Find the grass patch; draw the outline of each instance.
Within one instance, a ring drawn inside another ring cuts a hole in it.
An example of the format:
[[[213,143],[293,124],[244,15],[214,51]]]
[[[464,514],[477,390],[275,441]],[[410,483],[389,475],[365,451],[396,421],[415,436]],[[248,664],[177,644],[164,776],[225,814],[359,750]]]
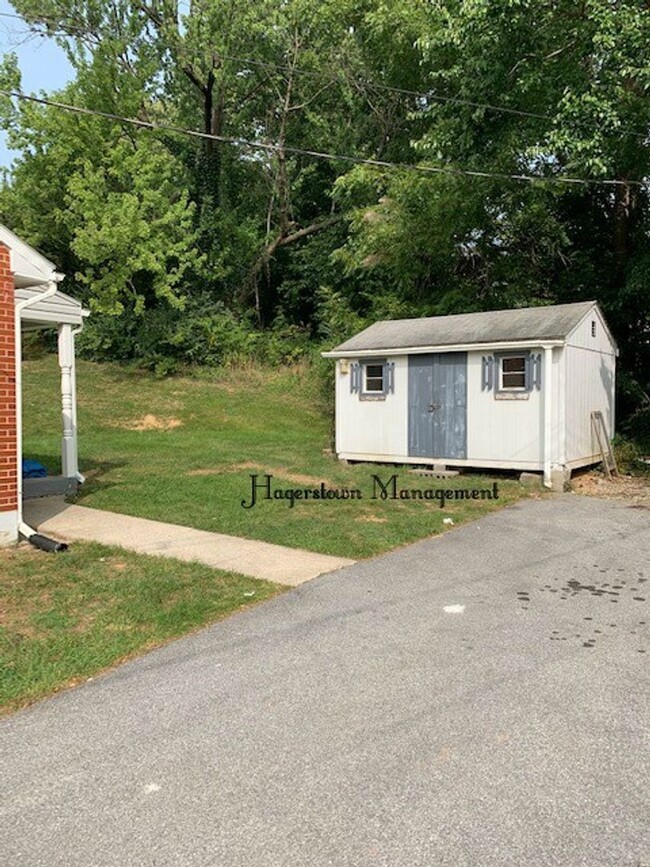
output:
[[[67,553],[58,555],[45,554],[26,545],[0,551],[0,713],[11,710],[84,679],[135,654],[182,635],[282,591],[278,585],[175,560],[135,554],[122,549],[76,542]]]
[[[88,480],[78,496],[79,504],[352,558],[366,557],[442,531],[445,516],[460,524],[528,495],[528,491],[515,480],[499,479],[499,500],[453,501],[440,510],[436,502],[370,500],[373,472],[384,478],[398,471],[402,487],[489,488],[492,478],[463,476],[444,482],[413,476],[405,469],[362,465],[347,467],[326,452],[332,445],[331,419],[323,404],[313,370],[307,366],[273,369],[253,367],[205,372],[199,377],[160,378],[120,366],[80,361],[77,372],[81,467]],[[24,362],[25,456],[40,459],[52,473],[59,472],[60,413],[59,372],[54,355]],[[362,489],[363,501],[303,501],[290,508],[286,502],[263,502],[248,511],[240,503],[250,494],[250,473],[273,473],[276,486],[300,487],[325,481],[329,486]]]

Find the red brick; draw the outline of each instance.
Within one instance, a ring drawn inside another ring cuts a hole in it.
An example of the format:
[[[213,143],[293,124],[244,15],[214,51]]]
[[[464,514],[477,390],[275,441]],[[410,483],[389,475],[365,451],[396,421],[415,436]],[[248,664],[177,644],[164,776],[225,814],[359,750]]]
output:
[[[10,251],[4,244],[0,244],[0,511],[10,511],[17,508],[17,476],[16,431],[15,368],[14,278],[11,269]]]

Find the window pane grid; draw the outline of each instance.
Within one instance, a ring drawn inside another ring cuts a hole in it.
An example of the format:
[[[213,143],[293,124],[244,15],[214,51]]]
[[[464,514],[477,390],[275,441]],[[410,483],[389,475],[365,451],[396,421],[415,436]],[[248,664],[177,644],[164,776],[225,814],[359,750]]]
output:
[[[526,356],[511,356],[501,358],[501,388],[504,390],[525,390],[527,386],[526,379]]]
[[[525,388],[525,375],[520,373],[503,373],[503,388]]]
[[[384,389],[384,368],[382,364],[367,364],[365,367],[365,391],[368,392],[383,393]]]

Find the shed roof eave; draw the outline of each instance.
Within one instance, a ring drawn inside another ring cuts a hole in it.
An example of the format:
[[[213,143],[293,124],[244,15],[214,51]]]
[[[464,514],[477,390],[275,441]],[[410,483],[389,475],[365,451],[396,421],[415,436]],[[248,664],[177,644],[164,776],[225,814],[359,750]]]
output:
[[[399,356],[421,354],[458,352],[465,351],[495,351],[517,349],[528,349],[538,347],[561,347],[565,345],[565,339],[561,338],[545,339],[531,339],[510,341],[420,346],[373,349],[359,349],[342,351],[336,350],[322,352],[320,356],[327,358],[340,359],[362,357]]]

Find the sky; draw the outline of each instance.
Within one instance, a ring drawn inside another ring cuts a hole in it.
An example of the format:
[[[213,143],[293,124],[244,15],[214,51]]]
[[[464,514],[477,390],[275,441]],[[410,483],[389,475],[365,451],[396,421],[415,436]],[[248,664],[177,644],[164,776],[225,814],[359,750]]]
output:
[[[63,52],[51,39],[30,35],[27,26],[19,20],[2,17],[2,14],[16,14],[15,10],[7,0],[0,0],[0,52],[2,56],[12,52],[17,54],[22,76],[22,89],[26,92],[52,91],[61,87],[73,77],[73,72]],[[5,133],[0,129],[0,167],[8,167],[11,163],[14,154],[7,147]]]

